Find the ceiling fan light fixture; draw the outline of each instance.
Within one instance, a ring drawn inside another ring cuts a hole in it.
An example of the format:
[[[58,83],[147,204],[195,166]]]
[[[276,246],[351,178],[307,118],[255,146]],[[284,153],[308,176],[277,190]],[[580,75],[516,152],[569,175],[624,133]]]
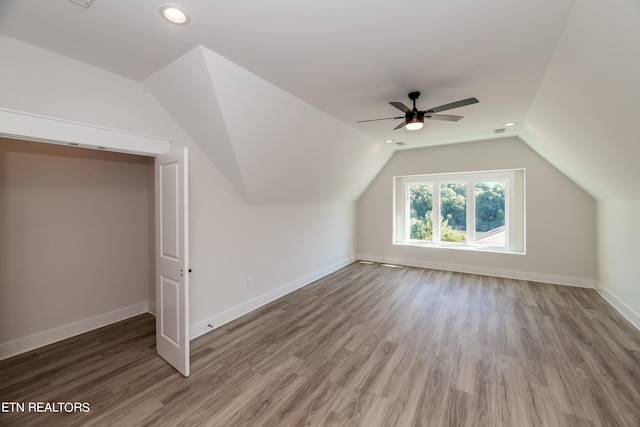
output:
[[[422,128],[424,124],[422,119],[417,118],[412,118],[414,119],[407,120],[406,123],[405,128],[408,130],[418,130]]]
[[[162,17],[169,22],[180,25],[187,25],[190,21],[190,17],[188,13],[183,8],[173,5],[162,5],[159,10]]]

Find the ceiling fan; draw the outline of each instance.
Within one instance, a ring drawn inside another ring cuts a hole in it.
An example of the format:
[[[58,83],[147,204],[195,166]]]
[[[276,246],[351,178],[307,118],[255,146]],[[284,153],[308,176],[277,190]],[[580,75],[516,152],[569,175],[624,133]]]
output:
[[[450,121],[457,121],[463,118],[462,116],[439,114],[434,114],[443,111],[457,108],[468,105],[480,102],[474,97],[446,104],[423,111],[419,111],[416,107],[416,99],[420,96],[420,92],[416,91],[408,94],[408,96],[413,102],[413,108],[411,109],[400,102],[389,102],[389,104],[404,112],[404,116],[393,117],[358,121],[358,123],[383,120],[398,119],[404,119],[404,121],[393,129],[394,130],[404,127],[408,130],[417,130],[422,128],[424,123],[424,119],[428,119]]]

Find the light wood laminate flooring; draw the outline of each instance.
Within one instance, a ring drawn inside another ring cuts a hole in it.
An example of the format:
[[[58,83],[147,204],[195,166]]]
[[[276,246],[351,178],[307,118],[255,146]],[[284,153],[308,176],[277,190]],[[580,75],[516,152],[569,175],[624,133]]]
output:
[[[185,379],[155,354],[155,319],[146,314],[0,362],[0,402],[89,402],[89,413],[0,413],[0,426],[58,425],[187,426],[587,426],[640,426],[640,334],[593,290],[408,267],[396,268],[357,262],[191,342],[191,376]]]

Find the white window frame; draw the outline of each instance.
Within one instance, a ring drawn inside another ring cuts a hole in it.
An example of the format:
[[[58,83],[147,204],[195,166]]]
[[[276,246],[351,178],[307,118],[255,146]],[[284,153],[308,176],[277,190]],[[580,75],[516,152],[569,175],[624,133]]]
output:
[[[525,253],[525,244],[524,169],[501,170],[400,176],[394,177],[394,223],[393,244],[401,245],[466,249],[470,250],[521,253]],[[478,245],[475,241],[475,184],[482,182],[505,182],[505,246],[498,246]],[[454,184],[461,183],[466,184],[466,242],[442,242],[440,234],[440,185],[445,184]],[[432,185],[432,210],[433,220],[432,241],[410,239],[410,185]]]

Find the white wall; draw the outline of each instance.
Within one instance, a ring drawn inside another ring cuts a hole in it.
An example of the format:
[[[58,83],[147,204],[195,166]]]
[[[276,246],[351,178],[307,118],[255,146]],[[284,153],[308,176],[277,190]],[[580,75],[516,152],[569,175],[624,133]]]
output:
[[[598,202],[599,256],[599,272],[598,289],[600,293],[640,330],[640,248],[638,244],[640,240],[640,201],[613,201],[603,200]]]
[[[191,278],[191,322],[193,335],[203,333],[211,322],[219,324],[299,286],[303,285],[348,263],[353,259],[354,207],[353,203],[292,205],[253,207],[247,204],[220,172],[150,94],[142,84],[0,35],[0,48],[4,63],[0,70],[0,107],[173,139],[173,147],[186,146],[190,148],[190,219],[191,223],[190,248],[193,272]],[[71,293],[65,293],[68,307],[82,303]],[[19,313],[11,318],[11,323],[24,321]],[[254,289],[247,289],[247,278],[253,278]],[[48,325],[39,325],[39,330],[46,334]],[[153,290],[149,288],[148,296],[153,304]],[[69,321],[81,322],[88,319],[77,318]]]
[[[194,143],[190,148],[190,203],[192,288],[191,299],[191,315],[192,337],[208,331],[207,324],[220,325],[298,287],[309,283],[351,262],[354,258],[354,204],[319,204],[251,206]],[[247,287],[248,279],[253,279],[253,289]]]
[[[357,257],[363,259],[437,268],[572,285],[594,287],[597,273],[596,238],[596,204],[594,199],[543,159],[518,138],[499,139],[402,151],[397,152],[360,198],[357,207]],[[505,169],[526,168],[526,255],[490,253],[449,249],[402,246],[392,244],[392,212],[393,176],[421,174]]]

